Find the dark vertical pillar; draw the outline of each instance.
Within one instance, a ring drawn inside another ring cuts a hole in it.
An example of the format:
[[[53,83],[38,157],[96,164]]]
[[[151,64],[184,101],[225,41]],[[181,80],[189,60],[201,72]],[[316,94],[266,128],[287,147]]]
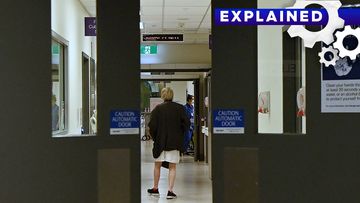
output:
[[[51,106],[50,102],[51,96],[51,61],[50,1],[44,0],[25,1],[17,0],[3,0],[1,4],[0,11],[1,15],[0,22],[0,89],[1,95],[0,104],[1,108],[0,113],[0,154],[1,158],[0,175],[0,202],[48,202],[47,195],[49,191],[47,187],[46,155],[43,154],[47,149],[46,144],[51,136]]]
[[[297,57],[296,53],[299,48],[301,51],[301,47],[297,47],[297,42],[296,38],[291,38],[286,31],[282,33],[283,41],[283,46],[282,50],[283,56],[283,132],[290,133],[296,133],[300,130],[297,129],[297,124],[300,119],[296,117],[297,111],[297,106],[296,99],[298,89],[297,84],[298,80],[302,79],[296,74],[302,72],[297,70],[300,69],[301,71],[300,63],[297,61],[302,59],[295,57]]]
[[[117,0],[109,0],[105,1],[97,1],[97,55],[98,59],[97,74],[97,78],[98,84],[97,88],[98,128],[98,136],[109,136],[110,126],[110,114],[111,110],[140,110],[140,58],[139,47],[140,43],[139,16],[140,1],[129,1],[123,4],[119,4]],[[122,148],[130,148],[130,164],[131,174],[130,180],[131,184],[123,187],[131,187],[130,193],[131,195],[130,202],[140,202],[140,135],[118,135],[113,142],[122,143]]]
[[[89,56],[88,56],[84,53],[82,53],[82,125],[83,133],[85,134],[89,134],[89,117],[90,119],[89,106],[89,81],[89,66],[90,62],[89,60]]]
[[[205,117],[204,114],[205,108],[204,99],[205,97],[204,79],[202,76],[200,79],[196,81],[195,90],[198,93],[196,94],[195,95],[195,100],[197,96],[198,98],[197,102],[198,106],[198,112],[196,112],[197,117],[198,135],[197,147],[196,154],[197,160],[202,161],[206,160],[205,159],[205,149],[204,142],[205,136],[203,132],[202,134],[202,125],[205,123],[201,120]]]
[[[214,134],[212,138],[212,150],[213,202],[225,202],[224,195],[224,191],[228,185],[224,180],[224,149],[228,146],[242,147],[242,145],[251,143],[251,137],[257,133],[257,45],[257,26],[227,26],[223,27],[213,26],[212,31],[213,46],[212,53],[212,109],[243,109],[245,120],[245,135],[226,135]],[[212,0],[212,9],[219,8],[257,8],[257,1],[248,1]],[[237,202],[237,196],[235,193],[234,196],[225,199],[229,202]],[[232,180],[240,182],[242,180]],[[236,164],[236,159],[233,163]]]
[[[98,66],[97,70],[98,92],[98,116],[100,121],[98,128],[99,135],[104,136],[109,135],[110,123],[110,111],[114,109],[139,109],[140,99],[140,61],[139,46],[140,42],[139,17],[139,1],[135,1],[127,2],[126,5],[118,5],[118,1],[112,0],[107,1],[99,1],[97,4],[97,20]]]
[[[358,122],[360,119],[359,113],[321,113],[321,72],[318,53],[322,50],[319,43],[312,49],[306,49],[306,63],[307,69],[306,76],[307,82],[306,86],[307,114],[307,131],[310,137],[314,137],[314,144],[321,155],[321,159],[316,162],[317,166],[316,175],[313,175],[316,179],[314,188],[318,188],[318,193],[312,195],[316,197],[322,197],[323,202],[360,202],[360,194],[353,189],[360,187],[360,176],[359,172],[360,164],[360,139],[358,127]],[[342,0],[342,5],[357,4],[359,1],[351,0]]]
[[[20,202],[77,203],[81,202],[96,203],[104,191],[112,197],[117,198],[121,197],[124,202],[140,202],[140,148],[138,135],[109,137],[109,109],[125,108],[138,109],[139,101],[139,41],[139,1],[130,2],[117,8],[118,2],[114,1],[100,1],[98,13],[99,17],[98,37],[99,47],[98,51],[99,67],[98,77],[99,85],[99,110],[100,136],[82,137],[52,138],[51,123],[51,1],[45,0],[22,1],[18,0],[2,0],[0,10],[1,15],[0,22],[0,84],[1,96],[0,103],[1,107],[0,148],[1,163],[0,172],[0,202]],[[108,171],[117,172],[115,179],[122,180],[122,189],[115,182],[116,190],[111,192],[104,190],[112,183],[107,176],[101,176]],[[103,149],[109,149],[109,153],[101,153]],[[117,166],[116,170],[112,170],[111,166]],[[126,31],[120,29],[127,25]],[[106,166],[102,163],[112,163]],[[103,184],[105,188],[98,187]]]

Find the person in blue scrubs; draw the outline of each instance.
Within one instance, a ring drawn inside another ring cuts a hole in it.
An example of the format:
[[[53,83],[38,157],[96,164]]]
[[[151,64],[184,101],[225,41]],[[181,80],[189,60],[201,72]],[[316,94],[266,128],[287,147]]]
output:
[[[184,152],[185,154],[189,154],[190,148],[190,142],[192,138],[194,127],[194,110],[193,101],[194,99],[192,95],[187,95],[187,103],[184,105],[186,112],[187,115],[190,120],[191,123],[190,128],[189,130],[185,132],[184,141]]]

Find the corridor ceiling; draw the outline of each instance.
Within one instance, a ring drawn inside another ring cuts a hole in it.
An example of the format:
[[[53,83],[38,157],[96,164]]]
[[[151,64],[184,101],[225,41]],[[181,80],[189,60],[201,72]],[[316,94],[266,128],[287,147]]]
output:
[[[208,44],[209,36],[211,32],[211,0],[140,0],[140,9],[141,21],[144,25],[144,29],[141,30],[141,33],[153,34],[166,33],[184,33],[184,43],[193,44]],[[96,16],[96,0],[80,0],[80,1],[91,16]]]

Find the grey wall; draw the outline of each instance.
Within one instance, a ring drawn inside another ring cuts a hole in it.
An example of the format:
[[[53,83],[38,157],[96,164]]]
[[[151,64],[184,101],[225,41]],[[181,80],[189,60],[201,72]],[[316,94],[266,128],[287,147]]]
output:
[[[360,167],[360,140],[358,124],[360,117],[359,113],[335,114],[320,114],[320,95],[321,89],[319,80],[320,76],[320,70],[315,69],[306,74],[309,82],[310,80],[311,89],[307,88],[307,92],[310,92],[313,99],[309,101],[309,115],[307,119],[307,124],[310,135],[318,137],[319,143],[322,148],[324,156],[322,162],[323,164],[322,171],[318,171],[324,178],[323,184],[325,189],[324,196],[328,198],[328,202],[360,202],[360,194],[355,190],[360,187],[360,175],[359,171]],[[308,60],[306,65],[319,64],[317,54],[321,50],[318,45],[315,50],[313,49],[307,53]],[[355,0],[341,0],[343,5],[350,4],[360,3]]]
[[[0,151],[1,162],[0,169],[0,202],[8,203],[35,202],[58,203],[77,203],[81,202],[98,203],[98,191],[104,192],[101,187],[109,187],[113,183],[104,181],[101,175],[106,168],[100,167],[98,172],[98,164],[106,163],[107,158],[118,157],[115,161],[115,166],[122,164],[126,166],[120,169],[116,178],[128,183],[121,188],[112,192],[117,193],[114,198],[124,197],[125,202],[140,202],[140,161],[139,136],[135,135],[112,137],[108,136],[109,132],[109,110],[123,108],[139,109],[140,100],[139,63],[139,1],[128,1],[125,6],[113,6],[118,4],[116,0],[98,2],[98,34],[99,52],[98,77],[99,83],[98,96],[99,136],[95,137],[73,138],[51,138],[51,48],[51,8],[50,1],[46,0],[23,1],[17,0],[2,0],[0,10],[1,16],[0,37],[0,78],[1,104]],[[119,24],[127,24],[127,31],[120,30]],[[117,156],[120,149],[128,153]],[[126,52],[118,48],[122,46],[128,48]],[[106,149],[112,149],[107,153],[100,153]]]

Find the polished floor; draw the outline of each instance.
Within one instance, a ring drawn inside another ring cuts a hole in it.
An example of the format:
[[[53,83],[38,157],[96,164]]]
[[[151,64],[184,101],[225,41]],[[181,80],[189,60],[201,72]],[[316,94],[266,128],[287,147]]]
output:
[[[189,156],[183,156],[180,162],[177,166],[177,171],[175,184],[174,191],[178,197],[172,200],[167,200],[166,198],[168,181],[167,177],[168,173],[167,169],[162,168],[161,171],[159,186],[160,197],[154,197],[148,195],[146,189],[153,187],[153,167],[154,165],[152,155],[152,141],[142,141],[142,161],[141,165],[142,181],[142,203],[160,203],[164,202],[189,203],[212,203],[212,189],[211,182],[209,175],[208,165],[202,162],[194,162],[193,157]]]

